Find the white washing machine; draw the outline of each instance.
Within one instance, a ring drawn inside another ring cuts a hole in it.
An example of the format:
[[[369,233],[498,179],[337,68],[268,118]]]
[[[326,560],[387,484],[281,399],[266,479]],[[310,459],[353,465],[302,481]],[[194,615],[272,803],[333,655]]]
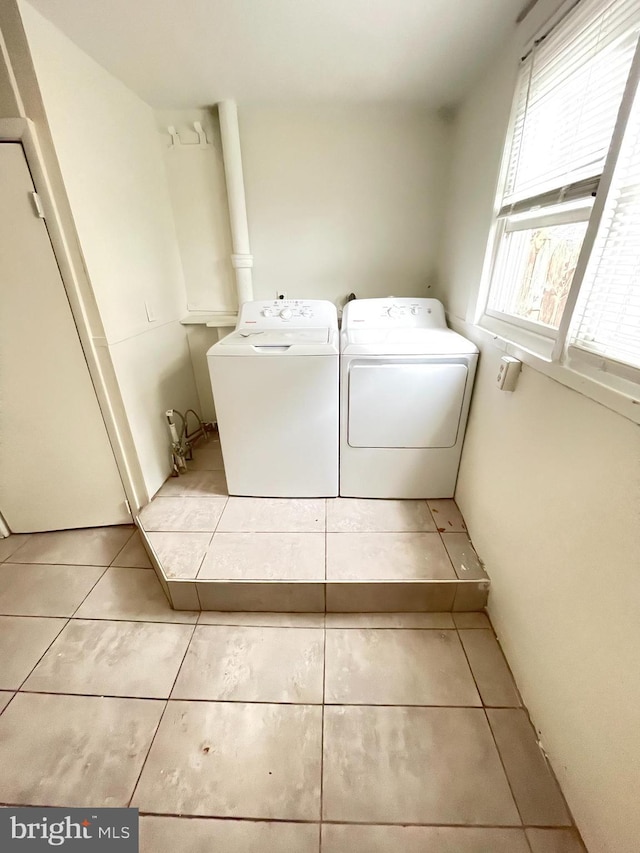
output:
[[[341,340],[340,479],[340,495],[377,498],[451,498],[454,493],[478,355],[476,345],[447,328],[443,305],[435,299],[403,298],[357,299],[348,303],[343,314]]]
[[[313,497],[336,496],[338,492],[338,420],[339,400],[338,385],[339,357],[337,311],[331,302],[318,300],[253,301],[243,304],[235,331],[214,345],[207,355],[229,493],[238,496]]]

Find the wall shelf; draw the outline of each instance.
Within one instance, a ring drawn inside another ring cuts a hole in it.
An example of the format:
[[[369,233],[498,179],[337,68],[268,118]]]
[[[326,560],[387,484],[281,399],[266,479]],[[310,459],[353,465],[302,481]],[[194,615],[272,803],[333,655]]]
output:
[[[191,312],[180,320],[181,325],[203,325],[212,328],[227,328],[236,326],[238,316],[236,312]]]

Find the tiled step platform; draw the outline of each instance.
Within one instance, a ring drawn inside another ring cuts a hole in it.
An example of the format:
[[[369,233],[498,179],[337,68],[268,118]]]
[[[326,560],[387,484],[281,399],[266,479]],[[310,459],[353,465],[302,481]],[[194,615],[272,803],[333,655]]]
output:
[[[135,530],[123,526],[15,536],[0,540],[0,798],[1,806],[136,807],[140,812],[140,853],[277,851],[281,853],[379,853],[585,853],[485,613],[363,613],[331,614],[190,612],[170,609]]]
[[[452,500],[282,499],[228,497],[219,443],[213,439],[195,451],[187,473],[168,480],[137,519],[169,599],[176,610],[335,612],[478,611],[485,606],[490,582],[470,542],[461,514]]]

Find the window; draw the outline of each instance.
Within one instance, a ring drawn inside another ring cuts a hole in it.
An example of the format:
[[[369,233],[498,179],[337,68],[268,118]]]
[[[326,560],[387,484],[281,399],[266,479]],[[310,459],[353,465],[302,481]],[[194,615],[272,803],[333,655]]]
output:
[[[505,156],[502,185],[493,237],[491,281],[481,304],[481,325],[533,350],[545,358],[573,365],[583,362],[640,381],[640,97],[636,97],[640,59],[635,59],[640,31],[640,0],[578,0],[558,23],[540,36],[522,59],[513,106],[510,140]]]
[[[612,182],[582,285],[570,333],[570,352],[574,357],[588,353],[607,357],[616,362],[640,368],[640,97],[636,97],[613,175]],[[616,364],[608,367],[615,370]]]

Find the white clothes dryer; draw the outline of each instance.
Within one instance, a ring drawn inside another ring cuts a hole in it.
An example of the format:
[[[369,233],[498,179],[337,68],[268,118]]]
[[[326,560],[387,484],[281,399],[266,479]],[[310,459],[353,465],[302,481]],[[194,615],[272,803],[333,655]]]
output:
[[[447,327],[443,306],[438,300],[414,298],[357,299],[348,303],[343,314],[341,338],[340,495],[375,498],[451,498],[454,493],[479,350],[474,344]]]
[[[252,301],[243,305],[235,331],[209,349],[207,356],[228,488],[231,495],[277,497],[323,497],[338,495],[338,414],[339,406],[338,377],[339,357],[337,311],[331,302],[319,300]]]

